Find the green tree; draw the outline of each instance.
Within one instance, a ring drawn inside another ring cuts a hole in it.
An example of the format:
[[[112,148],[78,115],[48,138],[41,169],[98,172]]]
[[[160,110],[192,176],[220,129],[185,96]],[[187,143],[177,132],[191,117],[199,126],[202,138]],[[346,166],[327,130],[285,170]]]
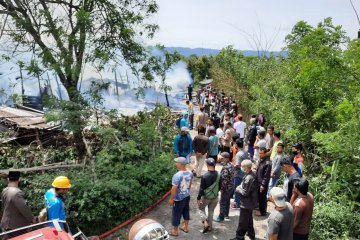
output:
[[[160,89],[164,92],[166,100],[167,106],[168,107],[170,106],[168,98],[168,92],[171,91],[171,86],[167,85],[165,81],[166,80],[166,76],[169,70],[171,70],[172,66],[176,63],[181,60],[181,55],[175,51],[173,54],[170,53],[165,50],[164,46],[157,46],[157,48],[162,53],[158,56],[154,57],[155,59],[154,64],[155,62],[153,69],[156,74],[161,78],[161,82]]]
[[[77,147],[80,154],[84,153],[84,147],[81,130],[83,122],[80,112],[82,107],[74,107],[77,103],[83,101],[77,88],[81,72],[86,64],[90,64],[100,71],[109,60],[120,64],[125,62],[130,66],[137,77],[141,79],[152,80],[151,66],[147,65],[148,57],[147,51],[138,40],[140,36],[152,38],[158,27],[147,20],[156,13],[158,6],[154,0],[130,0],[126,1],[110,0],[16,0],[12,1],[0,0],[0,15],[5,25],[5,29],[2,42],[7,48],[16,51],[29,51],[35,53],[37,58],[41,60],[42,66],[46,69],[55,71],[68,93],[70,100],[69,109],[76,112],[72,114],[72,125],[77,127],[73,129]]]

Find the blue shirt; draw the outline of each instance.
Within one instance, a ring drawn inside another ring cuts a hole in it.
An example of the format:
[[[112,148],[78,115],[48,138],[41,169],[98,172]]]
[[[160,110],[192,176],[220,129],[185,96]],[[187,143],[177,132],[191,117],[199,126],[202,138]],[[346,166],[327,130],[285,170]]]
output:
[[[45,199],[44,203],[46,208],[47,208],[47,211],[48,221],[57,219],[66,221],[65,220],[66,218],[65,207],[64,203],[61,197],[57,196],[53,187],[46,192],[44,197]],[[64,228],[64,227],[63,223],[59,223],[62,228]],[[53,224],[49,224],[49,226],[53,226]]]
[[[189,134],[185,135],[178,134],[175,138],[174,143],[174,153],[177,154],[178,154],[183,157],[187,157],[192,151],[192,139],[190,135]]]
[[[172,181],[172,185],[177,186],[177,190],[176,195],[174,199],[176,201],[180,201],[184,199],[185,198],[190,196],[190,189],[191,183],[193,176],[192,172],[188,170],[184,171],[179,171],[173,176]]]
[[[187,118],[183,117],[180,121],[180,128],[185,127],[189,128],[189,126],[190,126],[188,121]]]
[[[218,144],[219,140],[217,136],[215,134],[214,136],[210,136],[209,139],[208,155],[211,156],[217,156],[218,154]]]

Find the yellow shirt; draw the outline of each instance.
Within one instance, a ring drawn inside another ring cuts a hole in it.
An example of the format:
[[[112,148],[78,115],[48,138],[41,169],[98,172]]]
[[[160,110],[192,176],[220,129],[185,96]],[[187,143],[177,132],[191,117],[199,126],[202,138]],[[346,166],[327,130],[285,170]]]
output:
[[[275,141],[273,147],[272,146],[272,151],[270,157],[271,162],[275,156],[277,152],[277,147],[279,143],[282,143],[282,140],[278,140],[280,141]]]

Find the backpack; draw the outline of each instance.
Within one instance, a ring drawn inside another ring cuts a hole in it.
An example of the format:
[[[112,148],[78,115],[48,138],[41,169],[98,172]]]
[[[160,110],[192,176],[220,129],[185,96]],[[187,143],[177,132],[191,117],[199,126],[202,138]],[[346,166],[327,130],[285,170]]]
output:
[[[214,183],[210,186],[204,190],[205,195],[203,196],[207,199],[214,199],[218,197],[219,187],[220,175],[217,171],[217,177]]]
[[[183,119],[181,117],[175,120],[177,121],[175,123],[178,128],[180,128],[181,119]]]
[[[189,147],[189,142],[188,135],[181,135],[178,143],[178,147],[179,153],[183,153],[188,151]]]

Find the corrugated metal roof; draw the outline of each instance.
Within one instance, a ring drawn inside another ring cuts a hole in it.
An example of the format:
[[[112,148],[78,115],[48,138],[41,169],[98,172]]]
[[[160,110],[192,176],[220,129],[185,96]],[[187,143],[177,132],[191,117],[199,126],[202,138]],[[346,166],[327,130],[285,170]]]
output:
[[[45,119],[43,116],[43,114],[24,110],[14,108],[6,107],[0,107],[0,120],[9,122],[10,123],[15,124],[19,127],[29,129],[46,129],[51,127],[50,125],[46,124]]]

